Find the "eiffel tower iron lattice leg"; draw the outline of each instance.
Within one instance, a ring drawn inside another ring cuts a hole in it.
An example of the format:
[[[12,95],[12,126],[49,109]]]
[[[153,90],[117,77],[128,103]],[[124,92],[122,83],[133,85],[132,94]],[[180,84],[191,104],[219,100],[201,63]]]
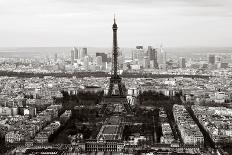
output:
[[[121,80],[121,78],[119,77],[117,78],[112,78],[110,79],[110,83],[108,95],[111,96],[113,95],[113,91],[116,84],[118,85],[119,93],[120,96],[124,96],[123,87]]]

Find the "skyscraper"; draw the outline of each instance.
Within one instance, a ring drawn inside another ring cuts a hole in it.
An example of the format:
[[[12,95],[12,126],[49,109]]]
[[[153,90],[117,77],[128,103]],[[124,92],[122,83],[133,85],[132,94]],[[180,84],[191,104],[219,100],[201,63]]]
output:
[[[132,60],[133,60],[138,63],[135,63],[141,66],[143,66],[144,56],[145,56],[143,47],[141,46],[136,46],[136,49],[132,51]]]
[[[72,48],[71,53],[71,64],[75,63],[74,62],[74,50]]]
[[[83,63],[85,70],[89,70],[89,58],[90,57],[86,56],[85,55]]]
[[[80,58],[85,58],[83,57],[87,56],[87,48],[85,46],[83,49],[82,47],[80,54]]]
[[[56,52],[54,55],[54,62],[57,62],[57,57],[58,57]]]
[[[158,68],[157,55],[157,50],[155,49],[150,46],[148,46],[148,48],[147,55],[149,60],[153,62],[154,63],[151,65],[154,65],[149,67],[153,68]]]
[[[78,59],[79,58],[78,49],[75,47],[73,48],[74,52],[74,59]]]
[[[215,63],[215,59],[216,61],[215,56],[214,54],[209,54],[208,59],[209,64],[214,65]]]
[[[150,61],[148,57],[146,55],[143,60],[143,68],[145,69],[149,69],[150,67]]]
[[[107,54],[105,53],[96,53],[96,57],[101,56],[102,58],[102,62],[107,62]]]
[[[107,61],[108,63],[112,62],[112,53],[107,53]]]
[[[102,62],[103,62],[102,56],[97,56],[96,59],[96,65],[98,66],[102,66]]]
[[[158,63],[160,69],[162,69],[166,70],[167,69],[166,66],[166,53],[163,49],[163,47],[161,44],[159,51],[157,55],[157,59]]]
[[[184,57],[180,57],[179,60],[179,67],[182,68],[186,68],[186,59]]]
[[[152,46],[148,46],[147,53],[146,52],[147,56],[149,56],[149,55],[152,50]]]

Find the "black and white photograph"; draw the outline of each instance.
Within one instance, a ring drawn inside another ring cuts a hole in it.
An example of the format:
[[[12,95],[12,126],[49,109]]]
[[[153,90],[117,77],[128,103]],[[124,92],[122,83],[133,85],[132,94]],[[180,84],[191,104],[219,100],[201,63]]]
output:
[[[0,155],[232,155],[232,0],[0,0]]]

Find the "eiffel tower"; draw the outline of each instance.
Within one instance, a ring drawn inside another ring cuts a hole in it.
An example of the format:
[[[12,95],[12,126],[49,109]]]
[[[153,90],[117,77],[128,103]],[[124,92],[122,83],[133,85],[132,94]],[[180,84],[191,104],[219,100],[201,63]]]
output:
[[[132,109],[129,104],[127,100],[126,94],[126,90],[125,86],[122,82],[122,78],[118,75],[118,54],[117,35],[117,29],[118,29],[115,18],[114,16],[114,22],[112,27],[113,31],[113,41],[112,60],[112,71],[110,81],[109,88],[108,92],[106,96],[104,96],[102,104],[103,104],[101,109],[100,112],[101,115],[116,115],[127,114],[125,115],[130,116],[133,114]],[[119,86],[118,87],[119,93],[114,93],[115,85]]]
[[[113,31],[113,43],[112,60],[112,70],[111,74],[110,83],[109,87],[108,96],[112,96],[113,94],[113,92],[115,85],[118,85],[119,93],[120,96],[125,96],[125,92],[124,89],[125,87],[123,86],[121,77],[118,74],[118,51],[117,34],[117,29],[118,29],[115,18],[114,16],[114,23],[112,27]]]

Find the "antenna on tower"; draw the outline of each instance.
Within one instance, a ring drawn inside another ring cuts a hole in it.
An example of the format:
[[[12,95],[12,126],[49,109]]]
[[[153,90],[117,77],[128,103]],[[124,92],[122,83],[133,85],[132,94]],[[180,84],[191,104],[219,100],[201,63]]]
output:
[[[114,23],[116,23],[115,12],[114,14]]]

